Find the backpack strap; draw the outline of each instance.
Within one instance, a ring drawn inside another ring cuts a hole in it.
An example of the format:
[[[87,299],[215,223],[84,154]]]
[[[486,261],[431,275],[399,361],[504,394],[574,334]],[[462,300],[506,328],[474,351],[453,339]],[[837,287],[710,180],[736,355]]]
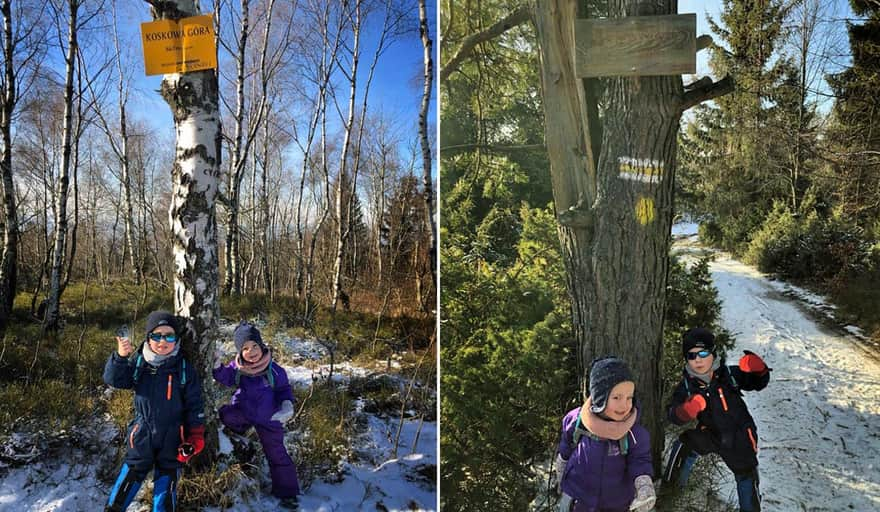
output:
[[[136,384],[139,378],[141,369],[143,362],[143,358],[142,353],[138,353],[138,356],[136,360],[134,373],[133,374],[133,382]]]

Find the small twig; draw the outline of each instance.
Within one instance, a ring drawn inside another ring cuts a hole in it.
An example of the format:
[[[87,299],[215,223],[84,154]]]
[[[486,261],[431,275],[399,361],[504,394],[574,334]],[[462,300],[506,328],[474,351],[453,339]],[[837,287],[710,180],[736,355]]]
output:
[[[315,384],[314,382],[310,386],[308,395],[303,399],[297,412],[290,421],[296,422],[302,414],[306,402],[313,396]]]

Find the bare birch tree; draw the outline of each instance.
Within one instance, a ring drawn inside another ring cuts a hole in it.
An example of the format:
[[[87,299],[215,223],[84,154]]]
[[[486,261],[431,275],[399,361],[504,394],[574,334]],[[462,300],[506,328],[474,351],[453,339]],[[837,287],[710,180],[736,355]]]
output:
[[[66,251],[68,222],[67,213],[68,191],[71,165],[74,98],[74,76],[78,46],[77,32],[79,27],[78,21],[79,9],[82,4],[80,0],[68,0],[65,5],[68,9],[68,36],[64,60],[65,65],[63,132],[61,141],[62,153],[58,177],[58,186],[55,198],[54,218],[55,230],[45,314],[44,319],[44,328],[48,331],[55,331],[59,328],[61,284],[62,272]]]
[[[11,311],[17,288],[18,278],[19,219],[12,159],[13,149],[12,136],[14,119],[21,92],[33,74],[28,72],[39,62],[44,47],[38,42],[43,38],[40,32],[44,4],[38,11],[26,15],[22,8],[13,9],[12,0],[0,0],[0,11],[3,17],[2,36],[3,74],[0,80],[0,136],[2,140],[2,153],[0,157],[0,186],[2,190],[3,236],[0,257],[0,334],[5,330]]]
[[[436,293],[438,284],[436,271],[437,257],[437,229],[434,202],[433,180],[431,175],[432,163],[430,142],[428,135],[428,114],[433,86],[434,71],[433,58],[433,44],[430,36],[426,9],[425,0],[419,0],[419,27],[420,36],[424,50],[424,73],[423,77],[424,85],[419,114],[419,130],[422,155],[423,174],[422,178],[423,193],[426,206],[426,221],[430,228],[430,261],[433,289]]]
[[[203,376],[209,373],[213,357],[214,341],[219,313],[216,202],[219,187],[221,156],[221,132],[219,112],[219,93],[217,77],[213,70],[167,74],[163,78],[160,91],[172,112],[176,131],[175,158],[171,171],[172,184],[169,217],[172,232],[174,267],[174,312],[187,320],[183,337],[195,357],[195,363]],[[193,0],[160,1],[150,0],[154,19],[178,19],[196,15],[200,12]],[[210,417],[215,409],[210,393],[206,393],[205,411]],[[209,446],[216,442],[216,437],[211,436]]]

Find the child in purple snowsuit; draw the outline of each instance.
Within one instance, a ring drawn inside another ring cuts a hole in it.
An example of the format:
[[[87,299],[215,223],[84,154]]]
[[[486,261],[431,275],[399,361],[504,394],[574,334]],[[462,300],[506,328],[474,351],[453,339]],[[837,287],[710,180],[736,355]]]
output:
[[[228,387],[237,387],[231,403],[220,408],[219,415],[221,422],[234,432],[243,435],[251,426],[255,428],[269,463],[272,485],[272,494],[280,499],[285,506],[295,507],[300,490],[295,466],[283,443],[285,422],[292,417],[294,399],[285,370],[272,360],[271,351],[264,343],[256,326],[242,321],[234,331],[234,342],[238,352],[233,362],[223,366],[218,355],[213,372],[216,381]]]
[[[646,512],[652,508],[656,500],[652,480],[652,464],[649,432],[637,422],[639,414],[633,403],[635,383],[624,361],[615,357],[594,359],[590,372],[590,395],[583,406],[570,411],[563,420],[562,435],[555,464],[555,468],[562,494],[560,512],[625,512],[630,510]]]

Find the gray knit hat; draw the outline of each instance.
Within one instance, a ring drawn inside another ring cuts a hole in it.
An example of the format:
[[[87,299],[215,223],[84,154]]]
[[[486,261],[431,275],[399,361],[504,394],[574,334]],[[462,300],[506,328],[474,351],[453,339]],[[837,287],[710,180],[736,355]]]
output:
[[[249,340],[256,342],[261,348],[265,349],[266,347],[263,341],[259,330],[255,325],[244,320],[243,319],[235,329],[233,335],[234,343],[238,352],[242,352],[241,351],[245,342]]]
[[[629,381],[634,382],[633,377],[625,362],[621,359],[613,356],[606,356],[592,361],[589,379],[590,383],[589,388],[590,391],[591,411],[595,413],[600,413],[605,410],[610,392],[618,383]]]

